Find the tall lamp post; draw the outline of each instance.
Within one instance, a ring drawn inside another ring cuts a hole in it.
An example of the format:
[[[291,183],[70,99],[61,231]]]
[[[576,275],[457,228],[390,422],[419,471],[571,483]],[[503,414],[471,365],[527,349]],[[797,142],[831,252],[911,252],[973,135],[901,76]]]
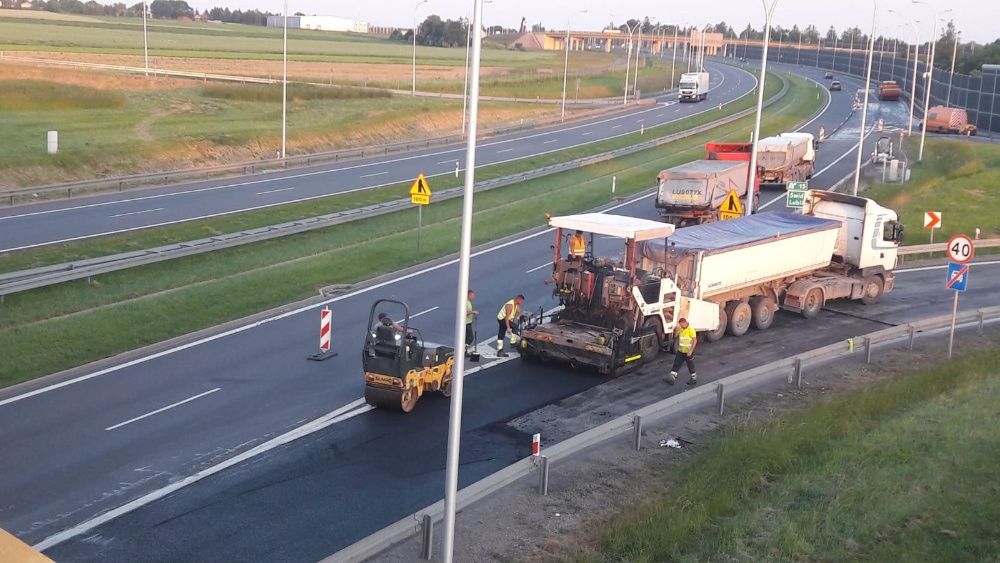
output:
[[[627,105],[628,95],[628,87],[631,58],[632,48],[632,40],[634,32],[641,24],[641,22],[637,22],[634,26],[629,26],[626,22],[625,26],[629,30],[628,37],[628,44],[626,56],[627,66],[626,64],[625,81],[623,100],[623,105]]]
[[[144,0],[142,4],[143,18],[143,30],[144,52],[145,76],[149,75],[148,43],[147,26],[147,4]]]
[[[762,0],[765,13],[765,24],[763,48],[759,81],[757,87],[758,93],[752,144],[751,157],[748,182],[747,199],[744,210],[746,216],[753,215],[753,203],[756,193],[757,145],[759,141],[761,117],[763,106],[763,96],[769,45],[770,28],[772,19],[778,0],[771,0],[770,7],[767,0]]]
[[[286,141],[287,119],[287,57],[288,1],[284,0],[283,5],[283,68],[282,91],[282,125],[281,156],[282,160],[286,158]]]
[[[466,54],[464,87],[463,92],[463,109],[462,134],[464,135],[466,129],[467,115],[468,89],[469,67],[470,47],[472,39],[472,24],[470,21],[467,36]],[[483,10],[483,18],[485,15],[485,4],[492,3],[493,0],[483,0],[484,5]],[[480,40],[479,34],[477,29],[476,39]]]
[[[873,11],[872,26],[869,38],[868,55],[866,72],[865,89],[862,111],[861,125],[859,135],[859,141],[857,151],[856,167],[852,193],[856,196],[859,188],[861,163],[864,149],[863,145],[866,134],[866,123],[871,86],[871,77],[873,64],[874,44],[877,22],[878,0],[873,0]]]
[[[957,55],[957,47],[959,43],[960,36],[960,32],[957,31],[953,39],[953,53],[946,100],[946,106],[950,108],[950,99],[954,75],[954,72]]]
[[[478,120],[479,84],[481,53],[481,41],[477,40],[472,45],[472,63],[469,112],[469,133],[466,143],[466,174],[464,183],[458,283],[456,299],[455,334],[455,351],[464,347],[466,326],[465,321],[466,301],[468,292],[471,255],[471,241],[475,172],[476,140]],[[465,358],[464,354],[456,354],[452,382],[446,462],[446,486],[444,504],[444,533],[442,554],[444,563],[452,563],[454,556],[454,547],[457,499]],[[477,30],[481,29],[483,6],[481,0],[476,0],[473,15],[473,27]]]
[[[895,13],[901,17],[913,27],[915,33],[914,52],[913,77],[911,85],[911,89],[909,113],[908,131],[907,136],[912,135],[913,120],[915,99],[915,89],[918,78],[919,48],[920,43],[919,20],[913,20],[893,9],[889,9],[889,13]],[[909,57],[909,48],[907,51]]]
[[[918,155],[918,162],[922,162],[925,144],[926,132],[927,115],[929,108],[931,90],[933,86],[933,72],[936,47],[936,27],[940,14],[929,5],[921,0],[910,0],[914,4],[922,4],[931,9],[934,14],[932,26],[932,32],[930,36],[930,48],[927,66],[926,77],[924,116],[922,120],[921,140]],[[940,13],[947,13],[953,10],[949,8]]]
[[[570,28],[571,22],[569,18],[567,20],[567,27],[565,41],[564,70],[564,76],[562,92],[561,115],[561,120],[564,120],[565,115],[568,73],[568,58],[570,39]],[[588,13],[588,10],[580,10],[576,13]]]
[[[420,0],[415,4],[413,16],[412,41],[412,69],[411,92],[411,96],[415,96],[416,68],[415,64],[416,58],[416,45],[417,23],[417,10],[419,6],[430,1],[428,0]]]
[[[670,89],[673,89],[675,84],[675,67],[677,47],[678,33],[678,25],[674,23],[674,35],[672,45],[671,77],[670,85]]]

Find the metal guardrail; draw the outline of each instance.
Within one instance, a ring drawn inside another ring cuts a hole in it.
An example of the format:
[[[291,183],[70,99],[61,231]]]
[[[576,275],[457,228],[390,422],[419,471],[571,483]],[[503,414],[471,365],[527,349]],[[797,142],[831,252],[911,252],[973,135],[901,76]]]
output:
[[[410,208],[410,199],[403,198],[391,201],[300,220],[143,250],[7,273],[0,274],[0,300],[6,295],[120,270],[272,239],[374,217]],[[475,192],[482,192],[602,162],[659,146],[714,129],[752,114],[756,108],[750,108],[727,117],[677,133],[637,144],[521,173],[476,183]],[[435,193],[435,201],[442,201],[462,197],[464,189],[457,187]],[[783,80],[783,88],[764,105],[769,105],[784,96],[788,89],[788,82]]]
[[[819,365],[847,355],[865,353],[867,362],[871,361],[874,348],[907,341],[911,350],[917,334],[947,328],[951,321],[951,314],[913,322],[856,337],[846,342],[840,342],[812,350],[726,377],[711,384],[704,384],[642,408],[567,439],[544,450],[544,460],[535,456],[522,459],[459,491],[456,501],[458,511],[537,471],[547,486],[547,468],[553,462],[559,461],[631,431],[635,434],[635,447],[641,446],[641,425],[661,419],[682,409],[702,407],[715,403],[722,412],[726,397],[783,379],[789,384],[801,386],[803,371],[806,367]],[[426,522],[437,522],[443,518],[443,501],[438,501],[327,557],[322,563],[361,562],[421,532]],[[1000,321],[1000,306],[959,313],[956,324],[966,326],[977,322],[981,333],[984,324]]]
[[[898,255],[928,254],[945,252],[947,243],[938,243],[918,245],[913,245],[899,248]],[[995,248],[1000,247],[1000,238],[994,238],[992,239],[983,239],[974,241],[974,245],[976,249],[985,248]]]

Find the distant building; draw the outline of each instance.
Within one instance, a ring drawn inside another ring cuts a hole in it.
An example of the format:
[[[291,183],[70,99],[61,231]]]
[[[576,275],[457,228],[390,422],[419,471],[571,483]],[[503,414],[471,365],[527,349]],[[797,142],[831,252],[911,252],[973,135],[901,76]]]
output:
[[[369,33],[369,26],[367,22],[331,16],[288,16],[288,28],[320,31],[363,33]],[[282,16],[268,16],[267,27],[282,27],[284,24]]]

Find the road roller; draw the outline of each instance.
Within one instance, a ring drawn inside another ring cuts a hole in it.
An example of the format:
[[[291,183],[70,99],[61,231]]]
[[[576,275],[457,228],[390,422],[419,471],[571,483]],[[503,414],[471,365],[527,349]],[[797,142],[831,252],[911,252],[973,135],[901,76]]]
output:
[[[450,398],[455,348],[424,341],[420,331],[410,325],[410,310],[404,302],[388,299],[381,299],[372,304],[368,322],[368,330],[363,351],[363,361],[366,402],[372,406],[400,411],[406,413],[411,412],[422,395],[428,392],[438,392]]]

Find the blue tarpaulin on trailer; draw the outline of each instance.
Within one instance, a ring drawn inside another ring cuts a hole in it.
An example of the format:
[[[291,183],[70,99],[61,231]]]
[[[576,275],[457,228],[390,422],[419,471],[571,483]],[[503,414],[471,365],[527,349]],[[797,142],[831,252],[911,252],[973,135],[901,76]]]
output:
[[[775,240],[808,233],[840,228],[840,221],[792,213],[763,213],[731,220],[720,221],[687,227],[679,229],[669,239],[647,241],[643,243],[642,256],[660,262],[664,261],[664,244],[673,252],[691,252],[704,251],[709,254],[723,250],[728,250],[769,240]]]

